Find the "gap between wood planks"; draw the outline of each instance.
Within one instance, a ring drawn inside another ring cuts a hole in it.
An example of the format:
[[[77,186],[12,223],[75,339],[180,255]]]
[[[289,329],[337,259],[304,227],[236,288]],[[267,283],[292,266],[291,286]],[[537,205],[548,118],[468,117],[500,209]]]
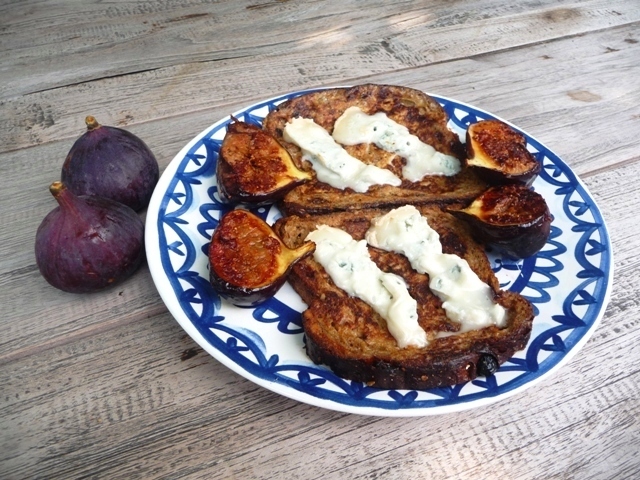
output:
[[[125,325],[164,314],[169,312],[163,302],[160,302],[155,305],[151,306],[142,313],[138,312],[82,328],[73,331],[42,342],[37,344],[31,345],[0,355],[0,366],[7,364],[14,361],[52,349],[56,348],[93,336],[100,334]]]
[[[68,83],[64,85],[59,85],[54,87],[36,90],[24,94],[19,96],[26,97],[29,95],[38,94],[53,91],[71,87],[83,85],[110,79],[121,78],[131,75],[136,75],[148,73],[165,69],[166,68],[171,68],[174,66],[163,66],[158,67],[129,71],[122,73],[102,76],[93,79],[76,82]],[[200,60],[192,61],[187,64],[205,64],[210,63],[214,64],[218,62],[252,57],[255,55],[241,55],[237,56],[233,56],[208,60]]]
[[[444,64],[467,59],[475,59],[511,51],[515,51],[537,45],[541,45],[596,33],[608,30],[615,30],[636,25],[640,26],[639,20],[626,23],[621,23],[612,28],[608,27],[597,28],[586,32],[580,32],[568,35],[558,36],[553,38],[530,42],[471,55],[461,56],[455,56],[442,60],[436,60],[425,64],[394,69],[390,71],[373,73],[349,78],[341,81],[346,84],[355,85],[358,80],[364,80],[373,76],[386,75],[395,72],[404,72],[423,68],[427,66]],[[32,94],[38,94],[91,83],[109,79],[119,78],[123,78],[129,75],[135,75],[158,71],[173,67],[173,65],[130,71],[123,73],[103,76],[88,80],[70,83],[49,88],[36,90],[26,93],[20,96],[26,97]],[[195,64],[214,64],[218,62],[261,56],[264,55],[259,53],[255,55],[246,55],[230,56],[222,58],[217,58],[209,60],[198,60],[189,62],[184,65]],[[222,103],[217,107],[222,107],[229,104]],[[331,84],[331,82],[323,82],[323,85],[327,84]],[[308,87],[314,89],[317,85]]]
[[[625,167],[640,161],[640,156],[637,156],[624,160],[602,167],[597,168],[589,171],[580,173],[580,178],[582,179],[595,176],[609,171],[614,170]]]

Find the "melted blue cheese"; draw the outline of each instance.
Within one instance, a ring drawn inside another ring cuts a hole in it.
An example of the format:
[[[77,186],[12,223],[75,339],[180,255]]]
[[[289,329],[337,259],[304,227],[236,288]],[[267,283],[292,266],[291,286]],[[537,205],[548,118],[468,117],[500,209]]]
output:
[[[303,158],[311,163],[319,180],[339,189],[351,188],[357,192],[366,192],[371,185],[388,184],[399,187],[401,180],[389,170],[366,164],[352,156],[341,146],[337,144],[327,131],[310,119],[302,118],[293,118],[284,128],[283,137],[286,141],[294,144],[301,148],[303,154]]]
[[[364,143],[371,143],[386,151],[394,153],[404,158],[406,162],[402,172],[404,178],[413,182],[421,180],[425,175],[443,175],[450,176],[458,173],[461,169],[460,161],[455,157],[438,152],[430,145],[423,142],[416,136],[410,133],[406,127],[392,120],[382,111],[369,116],[358,107],[353,106],[348,108],[335,123],[333,133],[334,140],[343,145],[354,145]]]
[[[417,302],[410,295],[403,279],[399,276],[381,271],[371,259],[365,241],[356,241],[345,231],[325,225],[321,225],[307,236],[307,240],[313,241],[316,245],[314,259],[322,265],[338,288],[370,305],[387,323],[388,330],[401,348],[409,346],[423,347],[427,345],[426,332],[418,325]]]
[[[493,301],[493,290],[471,270],[467,261],[455,255],[443,253],[438,233],[429,226],[427,219],[421,216],[419,211],[414,206],[405,206],[394,210],[374,220],[365,237],[368,243],[379,248],[405,255],[415,270],[430,277],[430,288],[443,302],[443,308],[449,318],[460,323],[462,332],[481,328],[492,325],[502,327],[506,326],[506,313],[504,308]]]

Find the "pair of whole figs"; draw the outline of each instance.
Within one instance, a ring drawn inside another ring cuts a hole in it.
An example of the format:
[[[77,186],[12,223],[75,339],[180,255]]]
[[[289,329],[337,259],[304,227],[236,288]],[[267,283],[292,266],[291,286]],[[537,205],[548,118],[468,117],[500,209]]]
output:
[[[87,130],[74,144],[68,154],[62,168],[61,179],[50,186],[50,191],[59,205],[46,216],[37,230],[35,248],[36,260],[39,270],[48,283],[61,290],[74,293],[94,292],[123,281],[136,271],[144,260],[144,223],[136,212],[147,206],[159,177],[159,167],[154,155],[144,142],[133,134],[120,128],[100,125],[91,115],[86,118]]]

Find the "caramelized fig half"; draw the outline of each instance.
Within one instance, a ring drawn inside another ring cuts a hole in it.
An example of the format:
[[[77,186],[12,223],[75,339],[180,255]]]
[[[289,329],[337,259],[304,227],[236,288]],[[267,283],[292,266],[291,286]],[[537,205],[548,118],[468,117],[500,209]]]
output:
[[[209,250],[210,274],[210,281],[216,291],[236,305],[247,306],[257,305],[275,294],[284,283],[290,270],[296,262],[313,252],[315,248],[314,242],[307,242],[293,250],[286,247],[268,224],[247,210],[236,209],[223,216],[213,235]]]
[[[516,183],[521,183],[527,186],[531,185],[541,170],[541,165],[526,148],[526,137],[499,120],[484,120],[469,126],[466,136],[467,165],[475,168],[482,177],[491,184]]]
[[[468,223],[472,228],[475,236],[483,243],[493,246],[512,257],[523,258],[536,254],[545,244],[549,236],[552,217],[543,197],[526,186],[518,184],[512,184],[491,187],[478,197],[465,209],[449,212]]]
[[[218,187],[222,199],[231,203],[245,203],[255,205],[261,205],[277,201],[293,188],[311,179],[313,174],[298,169],[287,150],[271,135],[255,125],[236,120],[229,125],[220,150],[216,171]]]

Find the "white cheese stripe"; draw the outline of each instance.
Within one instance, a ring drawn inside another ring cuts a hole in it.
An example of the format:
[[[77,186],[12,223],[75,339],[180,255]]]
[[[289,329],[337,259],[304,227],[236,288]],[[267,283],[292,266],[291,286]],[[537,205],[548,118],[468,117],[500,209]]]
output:
[[[399,187],[401,180],[390,171],[372,165],[368,165],[350,155],[342,146],[338,145],[327,131],[310,119],[302,118],[295,118],[285,125],[283,137],[286,141],[296,144],[303,151],[303,159],[310,161],[319,180],[339,189],[351,188],[358,193],[366,192],[371,185],[388,184]]]
[[[372,143],[382,149],[399,155],[406,160],[406,164],[403,168],[403,178],[413,182],[421,180],[427,174],[452,176],[461,170],[460,161],[455,157],[438,152],[430,145],[423,142],[416,136],[410,133],[406,127],[392,120],[382,111],[369,116],[358,107],[352,106],[347,109],[335,123],[333,133],[334,140],[343,145],[354,145],[364,143]]]
[[[427,221],[415,207],[407,205],[391,211],[373,221],[372,226],[366,234],[366,239],[369,244],[385,250],[405,255],[415,270],[430,277],[430,288],[443,302],[443,307],[449,318],[460,323],[462,332],[481,328],[491,325],[506,326],[506,312],[502,306],[493,302],[493,290],[480,279],[465,260],[455,255],[443,253],[438,233],[430,227]]]
[[[409,346],[423,347],[427,345],[426,332],[418,325],[417,302],[410,295],[403,279],[399,276],[381,271],[371,259],[365,241],[356,241],[345,231],[325,225],[321,225],[306,237],[317,245],[313,258],[322,265],[338,288],[364,301],[386,320],[388,329],[401,348]]]

